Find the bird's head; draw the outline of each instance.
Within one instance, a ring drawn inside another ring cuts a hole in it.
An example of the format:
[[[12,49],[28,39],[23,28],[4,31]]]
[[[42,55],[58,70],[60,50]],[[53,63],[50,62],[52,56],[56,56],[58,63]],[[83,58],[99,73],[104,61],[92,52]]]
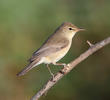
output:
[[[59,28],[59,32],[60,30],[59,34],[60,32],[61,34],[67,36],[65,37],[72,38],[77,32],[81,31],[84,31],[86,29],[79,28],[72,24],[73,23],[68,22],[64,22]]]

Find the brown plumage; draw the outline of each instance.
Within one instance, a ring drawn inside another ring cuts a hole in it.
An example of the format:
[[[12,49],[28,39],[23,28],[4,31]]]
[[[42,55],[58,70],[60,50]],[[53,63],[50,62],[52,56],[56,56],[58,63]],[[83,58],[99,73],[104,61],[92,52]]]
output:
[[[59,26],[56,30],[44,43],[38,50],[34,52],[32,56],[29,60],[29,65],[16,75],[20,76],[23,75],[34,67],[42,63],[49,64],[51,63],[56,64],[56,62],[60,60],[68,51],[70,48],[72,41],[72,39],[76,32],[81,31],[79,30],[83,30],[76,27],[76,26],[68,22],[63,23],[60,27]]]

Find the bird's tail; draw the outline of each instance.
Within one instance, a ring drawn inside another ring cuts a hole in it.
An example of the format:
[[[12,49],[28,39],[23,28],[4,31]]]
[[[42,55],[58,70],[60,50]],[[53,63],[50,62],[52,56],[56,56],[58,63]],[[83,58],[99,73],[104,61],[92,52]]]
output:
[[[21,76],[25,74],[30,70],[36,66],[42,63],[41,60],[42,59],[38,59],[34,61],[27,65],[22,71],[17,74],[17,76]]]

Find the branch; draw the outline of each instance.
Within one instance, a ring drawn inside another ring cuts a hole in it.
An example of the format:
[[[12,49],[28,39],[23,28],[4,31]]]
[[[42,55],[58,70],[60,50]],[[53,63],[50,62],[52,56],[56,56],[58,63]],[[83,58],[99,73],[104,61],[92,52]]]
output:
[[[110,37],[107,38],[103,40],[104,41],[99,42],[94,45],[92,44],[88,41],[86,42],[89,44],[90,48],[86,51],[83,53],[73,61],[68,64],[58,72],[55,74],[54,78],[50,78],[48,81],[41,90],[36,93],[31,99],[32,100],[38,100],[43,94],[47,93],[47,91],[55,85],[62,77],[68,73],[75,67],[77,66],[75,65],[77,65],[84,60],[89,56],[92,55],[92,54],[100,49],[110,43]]]

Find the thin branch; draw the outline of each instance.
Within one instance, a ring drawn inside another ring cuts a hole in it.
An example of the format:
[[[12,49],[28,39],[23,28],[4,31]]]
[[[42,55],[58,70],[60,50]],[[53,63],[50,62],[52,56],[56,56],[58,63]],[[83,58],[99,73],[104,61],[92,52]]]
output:
[[[50,78],[47,83],[43,86],[43,88],[34,95],[31,99],[32,100],[38,100],[43,94],[47,93],[47,91],[55,85],[62,77],[68,73],[75,67],[89,56],[92,55],[92,54],[106,45],[110,43],[110,37],[107,38],[102,41],[95,44],[91,46],[90,47],[88,50],[83,53],[73,61],[68,64],[58,72],[55,74],[54,78]],[[90,45],[90,42],[89,43]]]
[[[91,42],[87,40],[87,42],[90,47],[93,46],[94,46]]]

